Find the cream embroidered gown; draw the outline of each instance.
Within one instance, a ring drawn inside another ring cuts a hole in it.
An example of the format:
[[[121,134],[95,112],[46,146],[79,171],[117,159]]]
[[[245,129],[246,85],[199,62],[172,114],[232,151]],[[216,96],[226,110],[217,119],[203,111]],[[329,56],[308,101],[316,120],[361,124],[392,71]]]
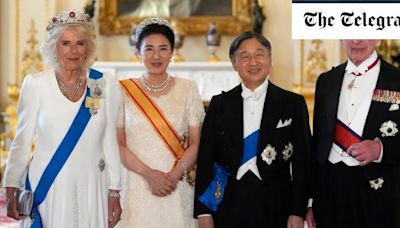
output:
[[[171,194],[165,197],[154,196],[149,189],[144,178],[137,174],[129,170],[125,170],[125,177],[123,183],[123,189],[121,202],[123,211],[120,227],[145,228],[187,228],[196,227],[196,221],[193,217],[193,211],[194,189],[185,182],[179,181],[176,190]],[[126,140],[127,146],[139,159],[150,167],[165,172],[170,171],[175,161],[173,156],[140,110],[139,111],[127,93],[123,91],[120,115],[119,126],[125,128]],[[173,126],[181,137],[188,137],[188,126],[201,126],[205,114],[201,98],[194,82],[180,78],[175,78],[175,83],[168,93],[159,97],[152,97],[155,102],[169,121]]]

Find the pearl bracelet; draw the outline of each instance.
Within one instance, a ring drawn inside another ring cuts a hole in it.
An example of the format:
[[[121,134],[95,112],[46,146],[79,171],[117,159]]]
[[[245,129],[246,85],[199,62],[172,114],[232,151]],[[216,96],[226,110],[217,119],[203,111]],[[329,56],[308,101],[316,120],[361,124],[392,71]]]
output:
[[[120,198],[120,196],[119,192],[115,191],[109,191],[108,195],[109,197]]]

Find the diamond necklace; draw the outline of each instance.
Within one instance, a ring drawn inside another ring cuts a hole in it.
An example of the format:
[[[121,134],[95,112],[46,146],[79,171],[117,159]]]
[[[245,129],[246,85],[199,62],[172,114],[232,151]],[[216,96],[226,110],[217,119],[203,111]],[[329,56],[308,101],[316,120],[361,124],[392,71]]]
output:
[[[55,73],[57,82],[58,85],[62,94],[70,100],[72,100],[72,98],[76,96],[79,90],[82,85],[82,74],[81,72],[79,78],[76,83],[76,84],[70,87],[66,86],[62,81],[58,73]]]
[[[144,74],[140,79],[140,80],[146,89],[147,90],[151,92],[161,92],[165,90],[168,85],[171,78],[172,77],[168,74],[165,80],[161,83],[157,85],[154,85],[149,82],[146,80]]]

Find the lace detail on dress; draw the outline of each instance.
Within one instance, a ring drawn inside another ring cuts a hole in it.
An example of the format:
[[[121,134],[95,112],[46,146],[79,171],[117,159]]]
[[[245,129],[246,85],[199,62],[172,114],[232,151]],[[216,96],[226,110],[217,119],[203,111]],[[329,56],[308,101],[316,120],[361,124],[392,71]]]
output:
[[[191,93],[188,95],[189,99],[189,102],[187,103],[188,107],[187,108],[189,111],[189,126],[196,127],[201,126],[203,122],[205,116],[205,112],[202,100],[198,90],[197,86],[193,80],[190,84],[191,88],[190,89]]]
[[[192,228],[196,227],[196,221],[193,217],[193,210],[194,188],[187,183],[182,181],[179,182],[175,191],[171,194],[165,197],[160,197],[154,196],[148,188],[145,180],[134,172],[128,171],[123,188],[124,189],[122,201],[123,208],[122,218],[121,222],[123,227],[137,227],[156,228],[160,227],[175,228]],[[123,99],[124,113],[119,117],[124,119],[124,125],[127,147],[143,162],[150,167],[165,172],[170,171],[175,162],[175,158],[167,148],[141,111],[136,106],[130,98],[124,92]],[[197,91],[196,86],[193,82],[185,79],[175,78],[175,84],[167,94],[157,97],[152,97],[154,101],[162,111],[164,115],[174,127],[183,143],[187,140],[189,125],[197,126],[202,123],[204,116],[204,110],[200,96]]]
[[[117,126],[119,128],[123,128],[124,126],[125,120],[124,115],[125,117],[125,100],[127,95],[125,91],[124,90],[120,84],[120,101],[119,110]]]

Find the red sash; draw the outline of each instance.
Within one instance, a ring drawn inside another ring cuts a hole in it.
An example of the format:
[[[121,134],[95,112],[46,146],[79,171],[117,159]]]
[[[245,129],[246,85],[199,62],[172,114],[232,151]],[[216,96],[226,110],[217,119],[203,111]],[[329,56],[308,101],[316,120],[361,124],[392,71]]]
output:
[[[345,151],[353,144],[357,143],[362,141],[362,137],[360,136],[342,122],[338,119],[337,118],[336,127],[335,125],[334,143],[338,145],[339,147]]]

